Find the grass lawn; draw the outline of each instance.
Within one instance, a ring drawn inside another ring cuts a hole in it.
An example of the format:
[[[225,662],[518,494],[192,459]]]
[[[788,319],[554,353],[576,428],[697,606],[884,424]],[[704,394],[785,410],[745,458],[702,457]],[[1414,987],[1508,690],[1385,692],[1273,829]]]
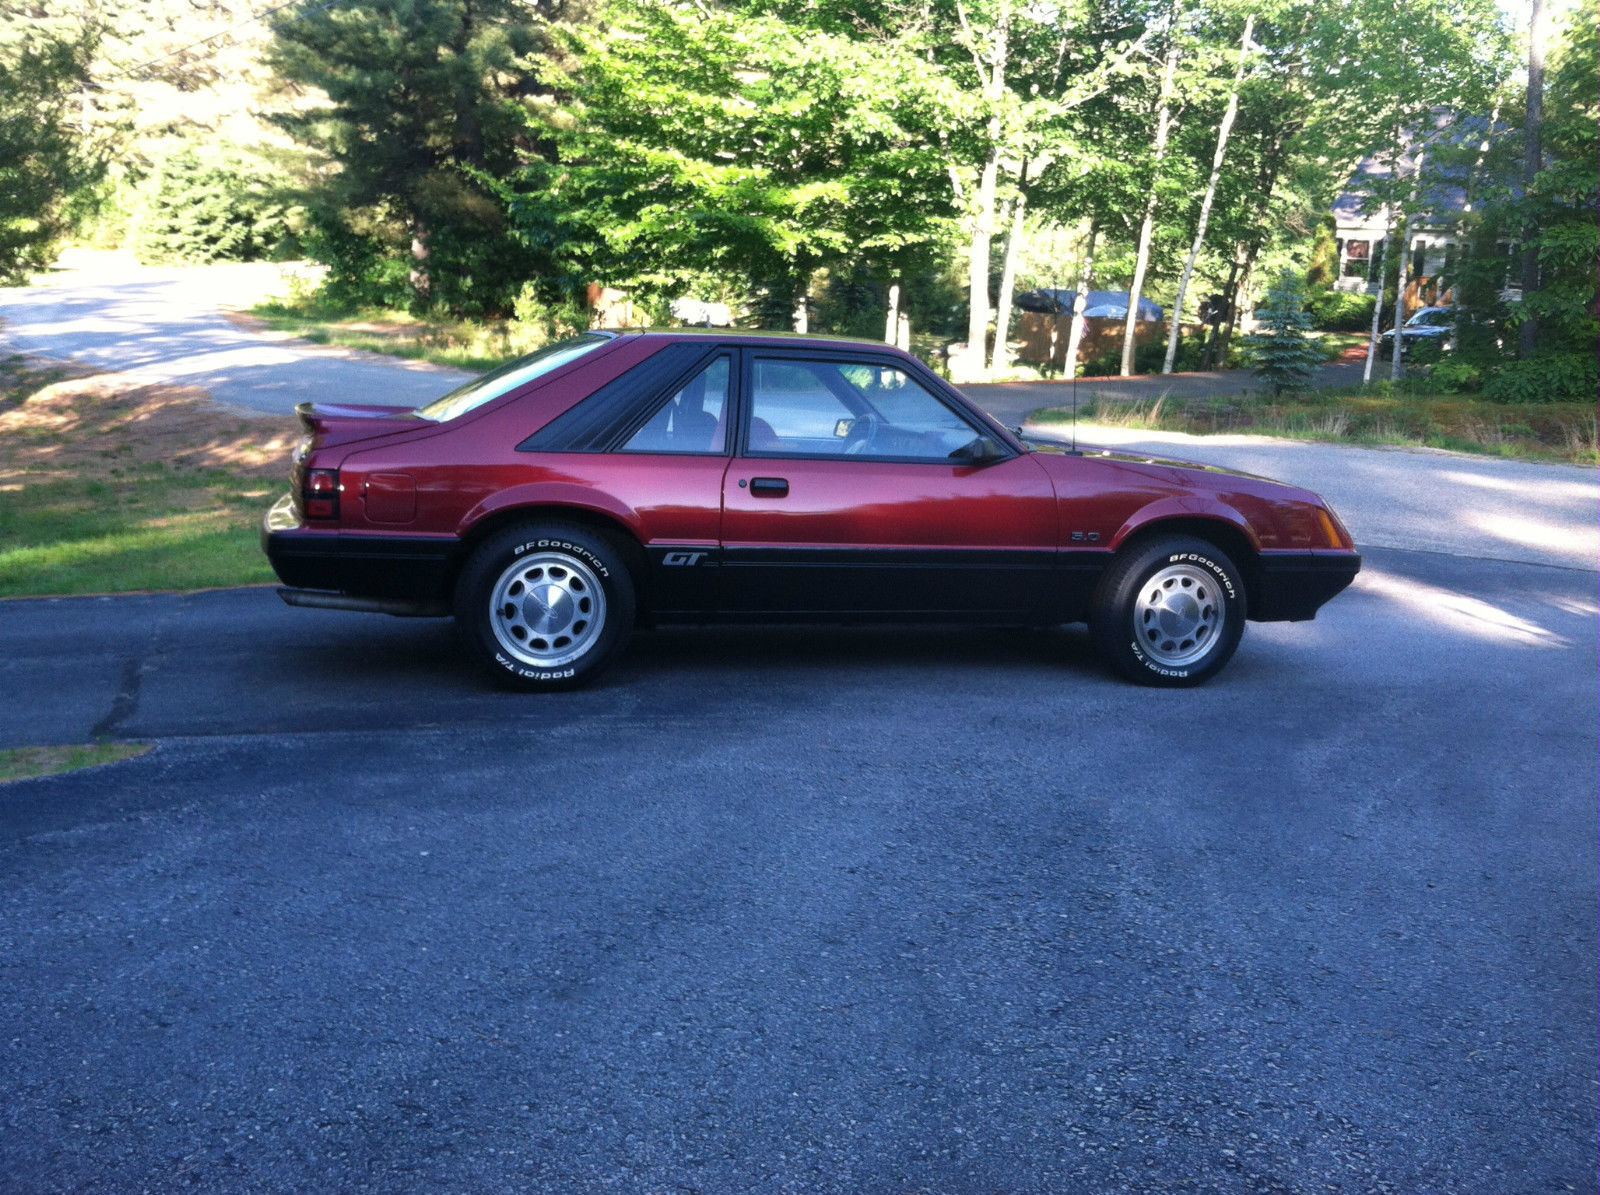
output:
[[[1391,394],[1380,391],[1332,391],[1273,398],[1265,393],[1190,399],[1167,398],[1151,403],[1090,403],[1079,409],[1079,419],[1108,425],[1199,434],[1240,433],[1373,445],[1423,446],[1520,459],[1559,461],[1592,465],[1598,462],[1596,404],[1571,403],[1512,406],[1464,395]],[[1039,412],[1034,418],[1042,422],[1070,421],[1072,414],[1068,409]]]
[[[85,769],[138,757],[147,753],[151,748],[149,744],[107,742],[83,745],[0,749],[0,784]]]
[[[289,417],[255,418],[230,413],[195,392],[163,387],[124,390],[109,382],[15,357],[0,363],[0,597],[56,595],[204,588],[269,582],[273,577],[258,546],[257,526],[267,506],[286,484],[289,453],[299,431]]]

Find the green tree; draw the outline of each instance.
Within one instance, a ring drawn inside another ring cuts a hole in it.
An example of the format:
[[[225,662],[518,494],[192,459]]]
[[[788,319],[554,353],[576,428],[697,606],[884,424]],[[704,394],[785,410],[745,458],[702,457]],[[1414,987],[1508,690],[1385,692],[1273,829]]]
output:
[[[146,188],[132,243],[142,261],[204,263],[222,260],[253,260],[269,256],[292,236],[291,217],[263,163],[253,162],[234,150],[208,156],[190,147],[164,161]]]
[[[556,147],[556,161],[532,156],[507,191],[516,224],[529,243],[553,247],[572,273],[671,296],[711,285],[721,293],[697,296],[727,299],[766,285],[777,292],[777,308],[804,328],[812,276],[829,264],[892,266],[932,238],[947,212],[937,200],[941,163],[911,126],[920,100],[906,59],[855,38],[799,31],[772,15],[667,2],[615,5],[591,25],[566,31],[567,61],[543,66],[544,80],[564,101],[533,106],[533,132]]]
[[[1544,165],[1520,200],[1508,197],[1485,216],[1491,225],[1532,227],[1530,242],[1539,264],[1539,287],[1514,305],[1516,320],[1537,319],[1539,332],[1537,349],[1524,360],[1502,365],[1485,387],[1489,396],[1511,401],[1593,400],[1598,388],[1595,345],[1600,336],[1600,291],[1594,262],[1600,255],[1600,13],[1586,3],[1568,9],[1568,23],[1552,55],[1544,98]]]
[[[72,192],[96,176],[100,166],[83,150],[77,102],[94,40],[86,33],[75,40],[38,36],[19,43],[6,36],[0,47],[0,281],[20,281],[29,271],[47,266],[68,226],[66,204]],[[7,5],[3,13],[9,26],[13,6]]]
[[[1265,306],[1256,312],[1259,322],[1257,331],[1246,338],[1246,348],[1255,360],[1254,372],[1272,385],[1274,395],[1305,388],[1322,359],[1307,335],[1313,324],[1304,309],[1306,296],[1300,274],[1293,270],[1283,270],[1269,289]]]
[[[528,76],[516,63],[538,44],[540,13],[517,0],[369,0],[279,21],[268,57],[281,79],[304,90],[309,101],[277,115],[278,124],[333,167],[316,199],[317,244],[332,261],[337,281],[353,288],[396,275],[384,265],[405,261],[410,304],[419,309],[437,305],[458,312],[508,309],[513,295],[536,264],[510,235],[500,206],[483,180],[504,177],[516,167],[520,125],[514,100],[528,87]],[[360,263],[367,277],[340,277]]]

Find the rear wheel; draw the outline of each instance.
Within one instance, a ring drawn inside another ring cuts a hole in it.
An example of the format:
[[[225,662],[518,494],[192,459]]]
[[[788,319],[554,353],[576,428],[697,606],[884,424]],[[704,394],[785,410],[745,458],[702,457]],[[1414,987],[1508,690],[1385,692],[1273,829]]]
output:
[[[1246,613],[1244,586],[1236,565],[1214,545],[1191,537],[1168,536],[1139,543],[1122,553],[1106,573],[1096,593],[1091,616],[1091,632],[1103,656],[1122,674],[1140,683],[1173,687],[1202,684],[1226,665],[1241,640]]]
[[[610,662],[626,641],[634,622],[635,602],[633,582],[619,553],[604,537],[586,529],[558,524],[517,525],[490,537],[471,556],[458,581],[454,609],[466,651],[498,681],[510,687],[533,690],[573,688],[591,680]]]

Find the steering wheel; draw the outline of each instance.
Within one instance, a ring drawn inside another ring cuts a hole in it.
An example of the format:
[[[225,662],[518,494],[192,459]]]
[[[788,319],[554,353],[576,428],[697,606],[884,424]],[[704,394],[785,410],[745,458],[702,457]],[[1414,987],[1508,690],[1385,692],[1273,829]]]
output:
[[[861,454],[872,446],[879,430],[880,420],[876,414],[868,413],[854,419],[844,447],[844,454]]]

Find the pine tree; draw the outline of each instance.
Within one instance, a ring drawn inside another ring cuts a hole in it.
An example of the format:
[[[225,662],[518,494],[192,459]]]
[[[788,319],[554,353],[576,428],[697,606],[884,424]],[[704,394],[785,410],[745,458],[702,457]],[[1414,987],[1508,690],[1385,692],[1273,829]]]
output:
[[[367,259],[378,274],[392,274],[402,259],[409,268],[412,305],[420,309],[435,305],[463,314],[506,308],[529,270],[526,258],[506,231],[503,209],[477,180],[480,174],[501,178],[514,167],[520,128],[514,100],[527,77],[516,63],[538,45],[541,14],[518,0],[369,0],[279,21],[269,59],[281,78],[327,97],[277,117],[284,130],[337,165],[317,214],[322,240],[338,249],[332,262],[336,274],[350,262]]]
[[[1316,368],[1322,363],[1322,356],[1307,336],[1313,322],[1304,309],[1306,296],[1300,276],[1294,270],[1284,270],[1275,280],[1269,290],[1265,307],[1258,311],[1259,322],[1257,331],[1245,339],[1246,347],[1256,362],[1254,372],[1272,385],[1275,397],[1287,390],[1305,389]]]
[[[291,234],[289,210],[277,196],[265,164],[228,149],[209,154],[188,147],[164,161],[146,188],[132,238],[133,247],[142,261],[202,264],[222,260],[254,260],[270,256]]]

